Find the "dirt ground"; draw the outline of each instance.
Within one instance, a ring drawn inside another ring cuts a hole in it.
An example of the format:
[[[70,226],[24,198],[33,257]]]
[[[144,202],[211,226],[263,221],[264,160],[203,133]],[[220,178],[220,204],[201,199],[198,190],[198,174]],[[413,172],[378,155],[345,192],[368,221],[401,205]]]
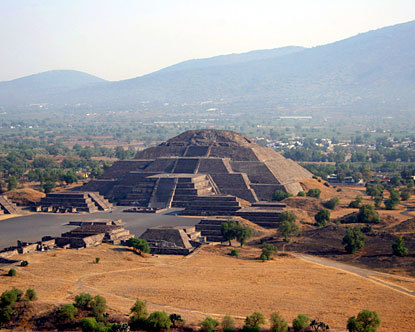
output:
[[[98,247],[79,250],[61,250],[17,256],[30,262],[27,267],[16,267],[18,274],[13,278],[5,276],[6,267],[0,276],[0,291],[13,287],[25,288],[32,287],[37,291],[40,305],[68,303],[80,292],[105,295],[111,312],[126,314],[136,298],[148,301],[150,310],[164,310],[170,313],[179,313],[190,323],[197,323],[207,314],[219,319],[225,314],[236,316],[240,325],[245,316],[255,311],[263,312],[267,317],[273,311],[278,311],[289,321],[302,312],[313,318],[324,321],[334,328],[344,329],[348,318],[363,309],[377,310],[382,320],[380,331],[415,331],[415,301],[414,297],[347,272],[314,264],[289,256],[278,256],[270,262],[262,262],[256,259],[260,253],[259,249],[249,247],[242,249],[239,258],[227,256],[230,248],[226,246],[207,246],[197,253],[186,257],[165,255],[141,257],[123,247],[104,245]],[[94,263],[95,257],[102,258],[99,264]],[[388,282],[395,282],[389,278]]]

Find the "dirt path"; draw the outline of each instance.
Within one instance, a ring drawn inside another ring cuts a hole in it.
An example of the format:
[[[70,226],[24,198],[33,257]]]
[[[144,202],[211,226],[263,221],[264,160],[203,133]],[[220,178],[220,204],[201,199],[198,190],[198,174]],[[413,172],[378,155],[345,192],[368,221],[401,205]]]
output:
[[[354,274],[386,287],[390,288],[401,293],[403,293],[409,296],[415,297],[415,292],[401,286],[397,285],[392,282],[388,282],[375,278],[375,276],[384,277],[397,280],[401,280],[415,283],[415,279],[413,278],[398,276],[375,271],[357,267],[324,258],[298,253],[293,253],[294,256],[303,260],[317,264],[327,267],[331,267],[337,269]]]
[[[401,205],[403,205],[406,209],[406,210],[399,213],[405,216],[410,217],[410,218],[415,217],[415,215],[411,214],[412,213],[410,212],[415,213],[415,207],[412,205],[406,203],[402,203],[401,201]]]

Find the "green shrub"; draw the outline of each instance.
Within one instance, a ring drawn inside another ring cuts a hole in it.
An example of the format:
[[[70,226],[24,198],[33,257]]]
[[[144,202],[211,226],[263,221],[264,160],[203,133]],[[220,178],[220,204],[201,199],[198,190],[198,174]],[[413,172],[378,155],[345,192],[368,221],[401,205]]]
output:
[[[331,187],[330,186],[328,182],[326,182],[323,184],[327,187]]]
[[[149,253],[150,251],[150,247],[147,241],[143,239],[139,239],[133,237],[128,240],[127,241],[126,243],[128,247],[132,247],[134,250],[138,251],[139,254],[144,253]]]
[[[282,190],[276,190],[273,195],[272,201],[281,201],[289,197],[292,197],[293,195]]]
[[[2,324],[7,323],[11,321],[13,316],[15,312],[11,306],[9,305],[7,305],[0,308],[0,329],[2,325]]]
[[[305,197],[306,195],[307,194],[303,191],[299,191],[297,195],[297,196],[301,197]]]
[[[72,304],[64,304],[66,305],[62,305],[58,311],[57,315],[59,319],[59,320],[66,321],[72,321],[78,312],[77,308]]]
[[[125,322],[120,322],[122,323],[116,323],[112,324],[110,331],[113,332],[130,332],[130,328],[129,324]]]
[[[146,319],[148,316],[147,306],[146,302],[140,300],[136,300],[136,301],[130,310],[133,316],[142,318]]]
[[[376,223],[376,224],[380,222],[380,218],[373,205],[367,204],[363,204],[359,209],[359,213],[358,211],[357,218],[358,222],[363,223]]]
[[[319,189],[311,189],[307,192],[307,196],[310,197],[311,197],[319,199],[321,194],[321,190]]]
[[[231,256],[238,257],[239,255],[239,250],[237,249],[232,249],[229,254]]]
[[[97,330],[98,326],[96,319],[91,317],[92,318],[84,318],[81,322],[81,327],[83,332],[94,332]]]
[[[332,210],[336,208],[339,204],[340,203],[340,199],[337,197],[333,197],[335,198],[331,198],[331,199],[324,202],[323,205],[325,207]]]
[[[208,317],[200,323],[201,329],[204,332],[211,332],[215,330],[219,324],[220,323],[216,320],[210,317]]]
[[[97,318],[101,318],[105,312],[106,308],[106,299],[103,297],[99,295],[96,295],[91,302],[91,309],[93,316]]]
[[[321,210],[317,212],[317,213],[314,217],[316,222],[316,226],[320,227],[325,226],[326,226],[329,221],[330,223],[330,211],[326,209],[321,209]]]
[[[278,312],[275,312],[271,314],[270,319],[270,328],[271,332],[287,332],[288,330],[288,322],[286,322]]]
[[[98,264],[99,264],[100,260],[101,260],[100,257],[96,257],[95,259],[95,263]]]
[[[147,324],[148,328],[154,331],[159,331],[162,329],[169,329],[172,324],[172,323],[167,313],[163,311],[156,311],[151,313],[147,320]]]
[[[91,294],[87,293],[81,293],[75,297],[75,301],[74,305],[78,308],[84,309],[84,310],[88,309],[93,299]]]
[[[268,260],[272,259],[273,255],[278,252],[278,251],[277,247],[271,244],[264,243],[262,249],[262,254],[260,255],[260,259],[263,260]]]
[[[347,328],[349,332],[376,332],[381,323],[381,321],[376,311],[363,310],[357,315],[357,317],[353,316],[349,318],[347,324]]]
[[[30,288],[26,290],[25,297],[28,301],[33,301],[37,300],[37,295],[35,290],[31,288]]]
[[[255,312],[251,315],[246,317],[245,321],[245,325],[251,327],[260,327],[260,326],[265,324],[266,323],[265,318],[263,314],[259,312]]]
[[[342,188],[339,188],[335,191],[339,192],[342,192]]]
[[[13,268],[11,268],[8,272],[8,276],[16,276],[17,273],[15,269]]]
[[[293,321],[293,327],[295,331],[298,331],[305,328],[309,325],[309,322],[310,320],[308,316],[303,314],[299,314]]]
[[[6,306],[13,306],[16,302],[20,301],[21,297],[23,293],[20,289],[14,288],[10,289],[12,290],[7,290],[2,293],[0,297],[0,302],[1,306],[5,307]]]
[[[234,320],[231,316],[227,315],[225,315],[221,323],[221,324],[223,331],[224,332],[234,332],[235,330],[235,324]]]
[[[393,255],[401,257],[407,255],[408,255],[408,250],[404,245],[404,240],[401,235],[392,245],[392,249]]]
[[[27,260],[23,260],[22,262],[21,260],[20,266],[24,267],[29,265],[28,261]]]

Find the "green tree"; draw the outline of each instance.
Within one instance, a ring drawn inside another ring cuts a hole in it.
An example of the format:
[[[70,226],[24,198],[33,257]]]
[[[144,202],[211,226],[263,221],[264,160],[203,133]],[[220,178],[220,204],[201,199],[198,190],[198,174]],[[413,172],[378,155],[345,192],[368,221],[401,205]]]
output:
[[[286,192],[282,190],[276,190],[273,195],[272,201],[281,201],[289,197],[290,197],[294,196],[290,193]]]
[[[91,310],[93,315],[97,318],[98,318],[102,317],[105,312],[106,308],[106,299],[103,297],[99,295],[96,295],[93,299],[91,303]]]
[[[303,314],[299,314],[293,321],[293,327],[295,331],[298,331],[305,328],[309,325],[310,320],[308,316]]]
[[[381,321],[376,311],[364,310],[358,313],[357,317],[353,316],[349,318],[347,324],[347,328],[349,332],[376,332],[381,323]]]
[[[392,210],[395,209],[396,205],[400,203],[400,193],[394,190],[390,190],[390,197],[384,201],[386,209],[388,210]]]
[[[11,174],[8,178],[7,183],[7,190],[10,191],[16,189],[18,185],[18,182],[16,177],[12,175]]]
[[[375,195],[374,200],[375,207],[379,208],[381,204],[383,201],[383,196],[376,196]]]
[[[404,256],[408,255],[408,250],[405,246],[404,244],[404,240],[401,235],[392,245],[392,249],[393,255],[401,257]]]
[[[172,323],[172,327],[174,328],[178,328],[183,326],[185,322],[181,316],[181,315],[172,313],[174,314],[172,314],[169,315],[170,320]]]
[[[46,194],[51,192],[55,187],[56,189],[56,184],[55,182],[51,180],[48,180],[41,185],[43,190]]]
[[[402,201],[407,201],[411,196],[411,195],[410,191],[406,190],[404,190],[400,193],[400,197]]]
[[[231,219],[221,224],[221,233],[224,239],[224,240],[229,242],[229,246],[231,246],[231,241],[236,238],[236,231],[238,226],[238,222],[235,220],[233,220]]]
[[[11,268],[8,272],[8,276],[13,276],[11,277],[16,276],[17,273],[15,269],[13,268]]]
[[[236,240],[239,242],[241,247],[253,236],[253,230],[247,226],[242,225],[238,225],[236,229]]]
[[[268,260],[272,259],[273,255],[278,252],[278,251],[277,247],[271,244],[265,243],[264,243],[262,248],[262,252],[260,258],[262,260]]]
[[[78,308],[85,310],[89,309],[90,306],[93,299],[92,295],[88,293],[82,293],[76,296],[75,297],[75,301],[74,305]]]
[[[284,241],[288,242],[288,237],[292,236],[297,235],[301,232],[298,226],[295,221],[297,216],[293,213],[289,211],[284,211],[280,216],[280,220],[281,222],[278,230],[284,237]]]
[[[310,323],[310,327],[316,332],[320,332],[329,331],[330,328],[329,325],[323,322],[315,320],[312,320]]]
[[[224,332],[234,332],[235,330],[235,323],[234,319],[230,316],[229,315],[225,315],[221,323],[221,324],[223,331]]]
[[[271,332],[287,332],[288,330],[288,322],[284,320],[282,316],[277,312],[273,312],[270,317],[270,328]]]
[[[146,240],[132,237],[133,238],[128,239],[126,244],[127,244],[128,247],[132,247],[135,250],[141,255],[144,251],[144,253],[149,253],[150,251],[150,247],[147,241]]]
[[[378,223],[380,222],[380,218],[373,205],[367,204],[363,204],[359,209],[359,213],[358,211],[357,218],[358,222],[363,223]]]
[[[172,323],[167,313],[163,311],[156,311],[151,313],[147,320],[147,324],[150,329],[155,331],[159,331],[162,329],[169,329],[172,324]]]
[[[37,295],[35,290],[31,288],[30,288],[26,290],[25,297],[28,301],[33,301],[37,300]]]
[[[246,317],[245,322],[245,324],[242,330],[243,331],[248,332],[260,331],[260,326],[265,324],[266,322],[265,318],[263,314],[259,312],[255,312],[251,315]]]
[[[336,208],[339,204],[340,203],[340,199],[337,197],[333,197],[335,198],[331,198],[331,199],[324,202],[323,205],[325,207],[332,210]]]
[[[211,332],[215,330],[219,324],[220,323],[216,320],[210,317],[208,317],[200,323],[201,329],[204,332]]]
[[[313,197],[319,199],[321,194],[321,190],[319,189],[311,189],[307,192],[307,196],[309,197]]]
[[[361,249],[364,247],[364,243],[365,237],[363,233],[362,232],[360,227],[356,226],[357,227],[349,228],[347,229],[346,234],[343,238],[342,243],[344,246],[345,244],[345,249],[347,253],[352,254]]]
[[[330,211],[326,209],[320,209],[314,217],[316,222],[316,226],[323,227],[321,226],[326,226],[330,221]]]
[[[64,304],[66,305],[62,305],[58,311],[57,316],[60,319],[58,320],[67,321],[72,321],[78,312],[77,308],[74,305],[70,304]]]

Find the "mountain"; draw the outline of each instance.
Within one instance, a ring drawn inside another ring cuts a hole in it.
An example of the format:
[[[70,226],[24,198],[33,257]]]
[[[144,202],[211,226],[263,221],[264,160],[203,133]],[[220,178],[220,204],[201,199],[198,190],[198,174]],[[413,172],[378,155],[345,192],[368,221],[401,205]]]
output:
[[[168,102],[171,111],[178,110],[184,103],[197,105],[204,101],[219,101],[229,110],[235,109],[259,113],[266,108],[283,107],[287,110],[302,110],[367,113],[389,113],[413,109],[415,104],[415,21],[401,24],[372,31],[333,43],[307,49],[296,47],[257,51],[241,54],[234,54],[204,59],[186,61],[150,74],[127,80],[89,85],[81,88],[67,89],[61,93],[43,95],[44,100],[57,104],[89,104],[97,107],[120,108],[135,108],[143,102],[158,103]],[[0,105],[5,103],[4,95],[0,84]]]
[[[20,104],[25,102],[30,103],[40,103],[47,102],[68,91],[84,88],[90,86],[96,86],[106,82],[108,82],[100,78],[83,72],[72,70],[54,70],[50,71],[39,73],[8,81],[4,81],[0,82],[0,104],[5,103],[13,104],[14,103]]]

